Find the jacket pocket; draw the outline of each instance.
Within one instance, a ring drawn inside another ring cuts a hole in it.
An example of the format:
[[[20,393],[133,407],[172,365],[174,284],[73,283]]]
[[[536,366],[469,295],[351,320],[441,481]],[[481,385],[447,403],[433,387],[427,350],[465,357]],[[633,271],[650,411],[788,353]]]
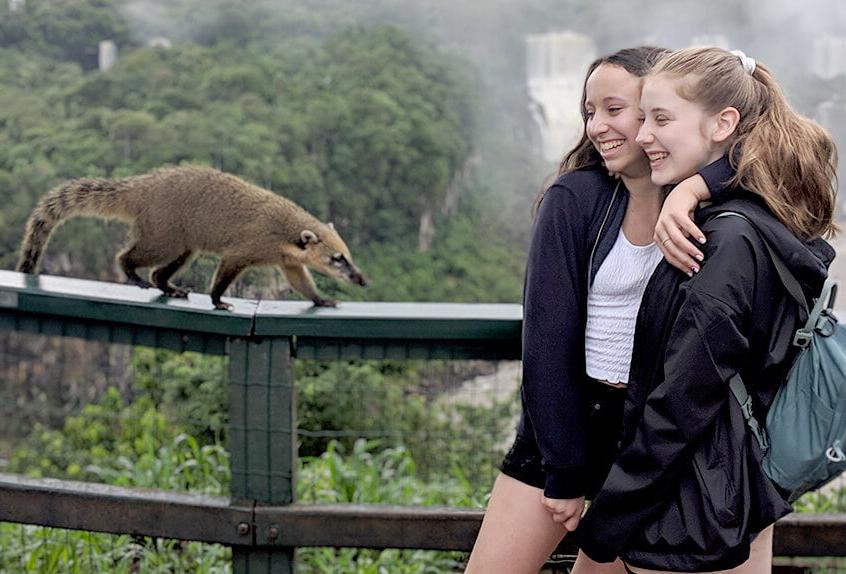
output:
[[[704,504],[710,507],[718,523],[724,526],[732,526],[737,524],[739,517],[739,501],[738,490],[732,478],[725,468],[725,461],[719,453],[710,456],[701,450],[697,450],[693,459],[693,466],[701,489],[705,496]]]
[[[712,512],[713,516],[720,525],[726,527],[736,526],[740,522],[743,507],[742,494],[738,486],[742,478],[745,464],[745,428],[742,422],[742,414],[738,412],[741,422],[733,421],[733,410],[737,405],[729,404],[713,425],[712,429],[695,448],[692,461],[696,478],[704,498],[703,506]]]

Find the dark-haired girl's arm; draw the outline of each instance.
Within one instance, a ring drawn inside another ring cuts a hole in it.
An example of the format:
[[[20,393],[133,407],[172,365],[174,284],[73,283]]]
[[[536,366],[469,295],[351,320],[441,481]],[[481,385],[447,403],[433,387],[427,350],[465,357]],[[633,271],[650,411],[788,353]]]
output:
[[[522,358],[523,362],[522,399],[524,409],[532,424],[546,477],[544,495],[551,499],[578,499],[587,492],[587,459],[586,446],[587,400],[584,394],[584,314],[581,301],[585,298],[587,235],[580,206],[587,194],[556,184],[548,190],[540,206],[535,220],[528,254],[523,301],[524,308]]]

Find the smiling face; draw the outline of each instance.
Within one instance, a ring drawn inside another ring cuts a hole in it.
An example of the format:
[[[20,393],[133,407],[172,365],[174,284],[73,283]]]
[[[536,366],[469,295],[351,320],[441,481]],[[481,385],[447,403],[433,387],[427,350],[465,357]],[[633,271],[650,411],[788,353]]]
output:
[[[640,105],[644,119],[636,140],[647,154],[652,172],[651,181],[658,186],[677,183],[694,174],[700,169],[723,155],[726,145],[718,129],[719,114],[708,114],[701,105],[681,97],[678,91],[680,79],[664,74],[647,76],[643,86]]]
[[[628,72],[624,68],[610,64],[601,64],[588,78],[585,89],[585,110],[587,114],[586,131],[588,137],[602,157],[608,170],[632,178],[648,175],[649,165],[643,151],[635,141],[640,125],[640,117],[639,104],[642,79]]]

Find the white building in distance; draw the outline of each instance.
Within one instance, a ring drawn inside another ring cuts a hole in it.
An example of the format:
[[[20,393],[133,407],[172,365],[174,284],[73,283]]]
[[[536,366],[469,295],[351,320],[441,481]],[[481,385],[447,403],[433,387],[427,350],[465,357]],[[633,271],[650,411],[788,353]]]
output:
[[[118,58],[118,50],[116,44],[110,40],[106,40],[99,43],[98,52],[98,64],[99,70],[104,71],[109,69],[114,66]]]

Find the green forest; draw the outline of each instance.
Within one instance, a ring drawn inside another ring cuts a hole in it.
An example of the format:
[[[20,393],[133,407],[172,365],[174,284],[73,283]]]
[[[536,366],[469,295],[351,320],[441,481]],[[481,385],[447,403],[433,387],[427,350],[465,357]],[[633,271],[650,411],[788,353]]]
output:
[[[647,31],[634,29],[621,8],[614,19],[600,6],[578,1],[525,0],[518,9],[506,0],[448,5],[435,0],[397,1],[194,0],[27,0],[18,11],[0,3],[0,268],[13,269],[25,220],[37,200],[60,181],[80,177],[123,177],[170,165],[204,164],[233,173],[295,201],[324,221],[332,221],[350,246],[355,260],[371,281],[365,290],[321,280],[320,287],[341,300],[465,301],[518,302],[533,199],[555,167],[540,161],[527,105],[523,43],[526,33],[559,29],[591,29],[600,53],[640,42]],[[843,81],[811,78],[806,67],[788,65],[782,46],[765,40],[784,22],[771,16],[757,19],[736,0],[720,0],[720,34],[742,36],[746,50],[771,62],[795,104],[807,114]],[[43,262],[46,273],[117,281],[122,278],[111,263],[125,236],[125,225],[75,220],[59,230]],[[228,294],[280,298],[278,273],[248,272]],[[686,9],[673,12],[664,39],[685,44],[684,30],[706,18],[710,9],[685,1]],[[214,262],[201,257],[176,280],[205,293]],[[104,72],[97,70],[97,44],[104,39],[116,43],[119,56],[116,66]],[[166,38],[171,48],[149,46],[155,38]],[[644,3],[657,10],[660,0]]]
[[[464,58],[394,26],[350,23],[346,17],[304,23],[307,13],[290,15],[292,34],[267,34],[267,19],[259,2],[211,11],[214,17],[194,22],[191,37],[173,40],[171,49],[144,46],[130,36],[122,0],[28,1],[24,10],[0,9],[0,267],[12,270],[25,221],[38,199],[60,181],[80,177],[123,177],[170,165],[201,164],[227,171],[297,202],[323,221],[332,221],[349,244],[357,262],[372,282],[364,291],[325,282],[325,288],[342,299],[517,302],[519,298],[531,193],[527,193],[530,165],[524,163],[521,203],[497,195],[513,194],[515,190],[491,189],[491,166],[480,158],[484,150],[501,144],[480,139],[498,137],[484,123],[485,108],[480,73]],[[45,273],[120,281],[112,263],[127,228],[124,224],[73,220],[56,232],[44,262]],[[273,299],[271,272],[247,273],[234,293],[259,293]],[[202,258],[180,277],[185,285],[204,293],[214,263]],[[106,72],[97,70],[97,40],[110,38],[119,48],[119,62]],[[208,15],[198,4],[185,3],[183,19],[194,10]],[[422,220],[431,221],[434,234],[421,238]]]

